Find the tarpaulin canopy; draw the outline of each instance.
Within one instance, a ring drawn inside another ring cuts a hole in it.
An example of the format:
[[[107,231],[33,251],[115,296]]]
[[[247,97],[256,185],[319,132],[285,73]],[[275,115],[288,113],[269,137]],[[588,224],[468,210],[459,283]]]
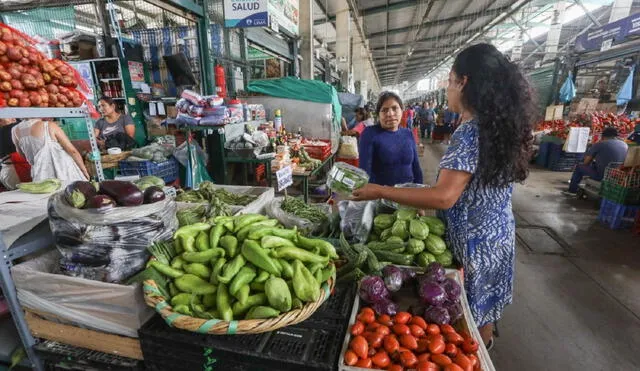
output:
[[[338,93],[339,99],[342,106],[342,113],[347,123],[349,129],[351,129],[357,124],[355,118],[355,111],[357,108],[364,107],[364,100],[362,96],[358,94],[344,93]]]
[[[342,113],[342,109],[336,89],[332,86],[321,81],[313,80],[305,80],[292,77],[285,77],[285,78],[266,80],[257,80],[251,81],[248,85],[248,92],[259,93],[274,97],[299,100],[320,103],[327,103],[332,105],[334,127],[339,133]]]

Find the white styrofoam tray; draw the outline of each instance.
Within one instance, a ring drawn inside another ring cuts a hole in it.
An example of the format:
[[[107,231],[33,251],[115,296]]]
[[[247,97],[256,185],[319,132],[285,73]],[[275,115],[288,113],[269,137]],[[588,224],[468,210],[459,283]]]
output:
[[[458,330],[468,331],[473,338],[478,342],[479,346],[477,353],[482,371],[495,371],[493,364],[475,323],[473,319],[464,288],[463,282],[460,271],[452,269],[446,269],[447,276],[453,278],[461,287],[460,301],[463,309],[463,316],[462,320],[458,321],[454,327]],[[360,299],[357,293],[356,294],[353,307],[339,359],[338,368],[341,371],[368,371],[371,369],[344,365],[344,354],[348,348],[348,345],[351,338],[350,330],[351,326],[355,323],[357,315],[360,309]]]

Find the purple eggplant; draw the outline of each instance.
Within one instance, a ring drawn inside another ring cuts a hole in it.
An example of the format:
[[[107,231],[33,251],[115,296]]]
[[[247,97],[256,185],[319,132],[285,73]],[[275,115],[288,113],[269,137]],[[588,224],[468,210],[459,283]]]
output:
[[[72,206],[79,209],[83,208],[87,205],[87,201],[93,197],[97,194],[97,190],[93,184],[87,181],[75,181],[67,186],[64,193],[65,198],[68,203]]]
[[[165,199],[165,194],[163,190],[159,187],[155,186],[151,186],[147,188],[146,188],[144,192],[144,202],[145,204],[149,204],[161,201]]]
[[[138,206],[143,204],[144,198],[143,194],[137,186],[132,183],[127,181],[110,180],[106,180],[100,183],[100,193],[107,195],[115,200],[119,206]]]
[[[88,200],[87,204],[87,208],[94,209],[99,212],[104,212],[108,210],[113,209],[116,205],[114,199],[106,195],[96,195]]]

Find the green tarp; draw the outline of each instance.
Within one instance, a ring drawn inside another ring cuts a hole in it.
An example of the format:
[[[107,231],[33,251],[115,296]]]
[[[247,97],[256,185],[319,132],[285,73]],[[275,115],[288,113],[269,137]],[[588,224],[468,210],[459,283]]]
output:
[[[281,79],[261,80],[251,81],[248,86],[248,91],[275,97],[307,101],[311,102],[332,104],[334,130],[339,133],[341,129],[342,106],[339,101],[338,93],[334,87],[321,81],[313,80],[304,80],[293,77],[286,77]]]

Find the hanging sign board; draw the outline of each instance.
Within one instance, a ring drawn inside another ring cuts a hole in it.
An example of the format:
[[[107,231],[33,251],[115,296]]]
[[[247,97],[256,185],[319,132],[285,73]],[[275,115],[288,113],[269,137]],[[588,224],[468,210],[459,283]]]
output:
[[[579,36],[575,42],[575,49],[579,52],[585,52],[595,50],[607,51],[613,45],[617,44],[632,36],[636,36],[640,34],[640,14],[636,14],[620,19],[589,31]]]
[[[293,184],[293,174],[291,166],[286,166],[276,172],[277,186],[278,193]]]
[[[237,28],[252,27],[266,27],[269,25],[268,0],[224,0],[224,9],[225,27],[230,28],[239,27]]]
[[[299,0],[269,0],[269,5],[268,7],[271,20],[277,24],[278,29],[284,29],[294,35],[298,35],[299,29]]]
[[[564,150],[569,153],[582,153],[586,152],[587,147],[589,139],[590,128],[586,127],[571,127],[568,137],[564,145]]]

